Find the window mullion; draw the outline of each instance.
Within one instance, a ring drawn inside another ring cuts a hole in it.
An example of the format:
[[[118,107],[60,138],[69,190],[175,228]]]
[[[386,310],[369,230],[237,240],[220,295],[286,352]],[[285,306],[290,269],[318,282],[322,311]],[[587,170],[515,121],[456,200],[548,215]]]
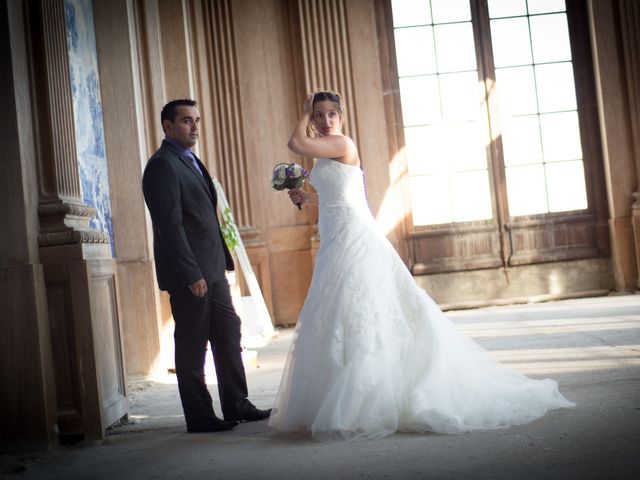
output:
[[[506,268],[511,251],[509,234],[507,230],[507,224],[509,217],[505,170],[499,118],[498,103],[495,91],[495,71],[492,48],[487,0],[470,0],[471,4],[473,30],[475,39],[479,81],[484,87],[484,99],[487,118],[488,140],[487,152],[494,209],[494,216],[499,228],[502,263]]]

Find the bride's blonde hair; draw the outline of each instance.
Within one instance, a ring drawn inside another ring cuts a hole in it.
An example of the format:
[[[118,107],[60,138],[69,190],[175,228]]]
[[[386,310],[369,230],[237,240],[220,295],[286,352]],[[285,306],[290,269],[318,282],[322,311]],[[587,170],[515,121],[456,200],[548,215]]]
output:
[[[329,101],[338,105],[337,111],[339,112],[342,123],[344,125],[345,116],[344,114],[346,109],[343,102],[342,97],[338,92],[331,90],[320,90],[314,92],[314,95],[312,105],[312,111],[315,104],[322,101]],[[320,134],[315,128],[315,127],[311,121],[307,127],[307,136],[314,137],[320,136]]]

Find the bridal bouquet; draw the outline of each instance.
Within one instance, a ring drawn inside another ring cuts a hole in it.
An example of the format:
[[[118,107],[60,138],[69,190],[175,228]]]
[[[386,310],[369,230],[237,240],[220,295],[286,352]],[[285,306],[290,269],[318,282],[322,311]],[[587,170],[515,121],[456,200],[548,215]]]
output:
[[[285,189],[300,188],[303,184],[305,180],[309,175],[308,171],[300,165],[296,163],[280,163],[275,166],[273,172],[271,179],[271,184],[273,189],[280,191]],[[301,209],[301,205],[297,202],[298,209]]]

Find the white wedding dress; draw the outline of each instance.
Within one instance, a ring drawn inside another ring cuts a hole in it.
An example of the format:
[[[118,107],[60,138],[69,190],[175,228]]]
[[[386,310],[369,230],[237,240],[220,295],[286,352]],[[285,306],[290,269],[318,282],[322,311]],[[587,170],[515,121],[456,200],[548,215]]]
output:
[[[324,440],[336,438],[359,439],[382,437],[397,431],[456,433],[522,424],[540,417],[549,409],[575,406],[559,393],[556,382],[550,379],[533,380],[499,363],[473,341],[464,336],[417,284],[389,242],[379,230],[367,204],[362,169],[327,159],[318,159],[309,179],[319,193],[320,207],[319,225],[320,245],[310,288],[299,319],[269,425],[284,432],[310,432],[315,439]]]

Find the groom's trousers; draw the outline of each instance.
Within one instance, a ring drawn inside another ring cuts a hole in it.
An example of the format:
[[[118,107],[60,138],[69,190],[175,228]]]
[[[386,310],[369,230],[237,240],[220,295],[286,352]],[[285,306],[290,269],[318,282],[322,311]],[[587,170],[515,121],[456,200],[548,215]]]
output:
[[[195,297],[188,288],[170,292],[170,301],[175,324],[175,364],[179,390],[187,427],[204,426],[214,417],[211,397],[205,382],[204,370],[207,342],[211,344],[217,379],[219,395],[224,418],[235,417],[237,409],[248,395],[247,383],[241,353],[240,319],[233,306],[229,286],[226,278],[209,284],[207,292],[203,298]]]

